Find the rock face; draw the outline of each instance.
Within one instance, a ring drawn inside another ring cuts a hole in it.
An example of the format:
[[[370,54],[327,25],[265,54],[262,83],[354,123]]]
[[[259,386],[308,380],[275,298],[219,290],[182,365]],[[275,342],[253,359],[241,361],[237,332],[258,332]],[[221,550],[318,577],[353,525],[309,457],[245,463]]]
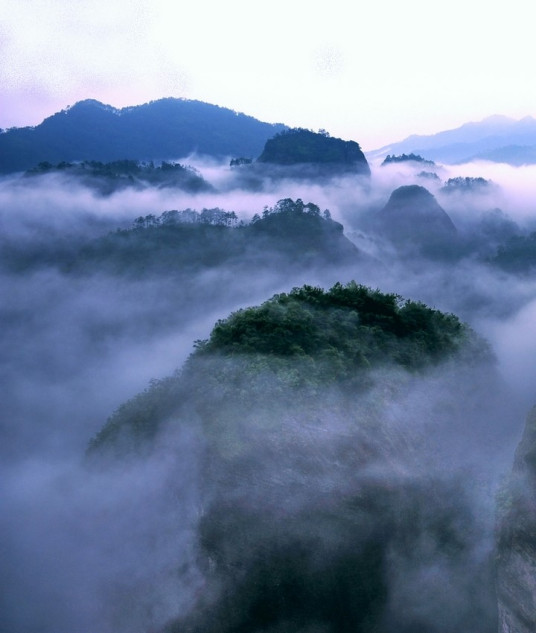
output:
[[[497,558],[497,587],[499,618],[499,633],[533,633],[536,629],[536,406],[528,415],[525,431],[516,453],[511,479],[500,500],[498,527]]]
[[[411,249],[426,247],[434,248],[448,246],[457,240],[457,230],[449,216],[438,203],[434,196],[424,187],[416,185],[401,186],[393,192],[384,208],[378,213],[376,218],[378,231],[399,247]]]

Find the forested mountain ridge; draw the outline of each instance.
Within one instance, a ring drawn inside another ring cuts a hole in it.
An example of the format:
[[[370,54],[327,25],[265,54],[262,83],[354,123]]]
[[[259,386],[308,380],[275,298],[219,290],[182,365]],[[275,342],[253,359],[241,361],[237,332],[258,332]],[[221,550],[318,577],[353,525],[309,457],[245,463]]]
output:
[[[281,124],[268,124],[229,109],[194,100],[166,98],[141,105],[117,109],[89,98],[47,118],[35,127],[13,128],[0,132],[0,174],[26,170],[42,162],[58,163],[62,161],[74,161],[89,160],[107,162],[126,159],[147,160],[164,160],[181,158],[193,153],[219,157],[234,155],[259,155],[267,139],[286,128]]]
[[[0,264],[21,273],[42,267],[54,267],[69,274],[88,275],[105,271],[109,274],[138,278],[161,274],[179,276],[188,272],[212,269],[224,265],[244,270],[250,268],[266,271],[277,264],[291,266],[294,271],[322,269],[340,265],[367,265],[373,261],[345,237],[342,224],[332,220],[328,210],[321,212],[317,205],[289,198],[263,210],[262,217],[256,213],[250,222],[240,222],[234,212],[217,208],[207,209],[198,212],[191,209],[166,211],[159,216],[151,215],[138,217],[130,228],[120,229],[95,238],[83,237],[53,240],[44,247],[40,242],[30,244],[24,249],[4,238],[0,258]]]

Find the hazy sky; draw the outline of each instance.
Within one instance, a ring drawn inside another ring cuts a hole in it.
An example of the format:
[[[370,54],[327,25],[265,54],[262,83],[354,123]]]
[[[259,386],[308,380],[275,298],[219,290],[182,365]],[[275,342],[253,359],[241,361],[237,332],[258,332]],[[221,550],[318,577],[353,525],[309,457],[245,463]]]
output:
[[[94,98],[117,107],[142,103],[165,96],[197,99],[229,107],[264,120],[312,128],[326,128],[331,134],[360,142],[364,149],[372,149],[415,133],[432,133],[497,113],[519,118],[536,114],[536,85],[533,80],[534,43],[530,4],[523,0],[495,4],[478,0],[452,0],[448,3],[425,0],[371,0],[367,2],[339,0],[316,4],[303,0],[191,0],[187,2],[160,0],[1,0],[0,9],[0,127],[34,125],[52,113],[85,98]]]

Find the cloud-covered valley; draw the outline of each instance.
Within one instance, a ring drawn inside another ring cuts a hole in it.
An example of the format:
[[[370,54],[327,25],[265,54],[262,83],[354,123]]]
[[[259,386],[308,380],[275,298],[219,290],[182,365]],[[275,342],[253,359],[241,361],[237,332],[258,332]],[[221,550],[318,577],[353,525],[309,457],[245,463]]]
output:
[[[320,543],[316,559],[303,544],[308,586],[319,582],[329,600],[335,600],[328,578],[347,578],[339,563],[348,554],[358,567],[365,560],[349,548],[344,531],[328,505],[341,497],[346,504],[373,489],[404,516],[418,516],[419,527],[411,556],[403,536],[389,541],[390,582],[379,627],[387,633],[396,630],[398,616],[404,631],[422,629],[445,633],[465,628],[484,633],[491,630],[489,562],[493,545],[494,495],[511,462],[527,410],[534,402],[534,321],[536,282],[532,273],[513,273],[495,264],[492,256],[514,236],[528,236],[534,228],[534,167],[515,168],[487,163],[437,167],[438,181],[418,175],[421,170],[407,165],[373,166],[370,183],[347,174],[316,185],[308,179],[268,178],[246,191],[241,178],[226,165],[189,156],[189,161],[215,189],[196,194],[170,189],[121,190],[104,197],[74,180],[56,175],[4,177],[0,182],[1,379],[3,392],[1,489],[6,505],[0,523],[3,551],[3,612],[6,631],[56,633],[97,630],[106,633],[188,630],[232,630],[233,621],[218,629],[218,618],[256,602],[234,575],[231,594],[225,594],[225,574],[210,581],[214,555],[200,556],[199,530],[208,530],[206,520],[229,507],[251,514],[254,536],[265,504],[273,503],[285,527],[281,542],[270,532],[267,542],[282,557],[303,530]],[[88,467],[85,452],[89,443],[119,406],[184,365],[198,339],[207,339],[215,323],[235,311],[305,284],[327,288],[353,281],[455,314],[488,341],[494,361],[442,366],[411,377],[392,367],[379,372],[365,404],[354,394],[349,400],[349,418],[328,400],[315,427],[309,411],[297,410],[284,421],[284,434],[268,429],[265,446],[254,446],[258,470],[250,479],[222,466],[213,488],[207,485],[207,440],[189,417],[181,427],[168,418],[153,451],[144,458],[131,457],[96,469]],[[388,202],[394,189],[409,184],[427,188],[456,226],[459,244],[448,253],[403,252],[376,229],[375,216]],[[211,242],[183,241],[167,260],[144,239],[151,229],[133,228],[136,218],[177,210],[216,209],[235,212],[241,227],[218,226],[219,236]],[[260,231],[279,201],[290,198],[331,212],[329,242],[343,224],[345,238],[334,251],[293,250],[288,226],[283,237]],[[374,556],[380,509],[369,507],[366,522],[354,528],[364,544],[363,556]],[[376,431],[356,430],[351,421],[366,418],[367,405],[377,415],[392,446],[375,453]],[[449,193],[442,189],[449,178],[490,179],[490,190]],[[427,485],[425,474],[437,484],[428,513],[409,493]],[[246,230],[255,214],[262,226],[247,245],[233,241],[233,231]],[[238,565],[228,532],[212,535],[225,551],[225,565]],[[289,611],[307,631],[335,631],[321,613],[309,626]],[[340,445],[368,446],[373,458],[361,467],[359,451],[348,456]],[[245,538],[240,555],[258,557],[257,544]],[[448,536],[435,524],[434,511],[448,517]],[[391,516],[384,529],[408,529],[403,519]],[[136,239],[137,257],[124,247],[119,240]],[[256,579],[256,567],[244,563],[244,578]],[[304,589],[302,605],[314,605],[315,595]],[[291,631],[289,622],[279,622],[271,631]],[[210,257],[200,257],[201,245],[210,243]],[[200,604],[210,620],[199,620]],[[348,508],[348,526],[356,519]]]

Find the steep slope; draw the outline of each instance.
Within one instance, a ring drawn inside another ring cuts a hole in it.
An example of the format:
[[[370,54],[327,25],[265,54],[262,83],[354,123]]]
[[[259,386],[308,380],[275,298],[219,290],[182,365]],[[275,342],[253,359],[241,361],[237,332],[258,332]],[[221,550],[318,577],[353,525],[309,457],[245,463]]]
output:
[[[141,105],[117,109],[94,100],[81,101],[70,108],[55,114],[33,128],[15,128],[0,133],[0,173],[7,173],[29,169],[41,162],[57,163],[63,161],[93,160],[107,162],[124,159],[155,160],[178,159],[194,152],[219,157],[231,155],[258,155],[266,140],[285,127],[280,124],[268,124],[228,109],[197,101],[168,98]]]
[[[499,607],[499,633],[532,633],[536,626],[536,423],[536,408],[533,408],[527,418],[524,434],[516,452],[512,474],[510,480],[500,496],[497,554],[497,588]]]

